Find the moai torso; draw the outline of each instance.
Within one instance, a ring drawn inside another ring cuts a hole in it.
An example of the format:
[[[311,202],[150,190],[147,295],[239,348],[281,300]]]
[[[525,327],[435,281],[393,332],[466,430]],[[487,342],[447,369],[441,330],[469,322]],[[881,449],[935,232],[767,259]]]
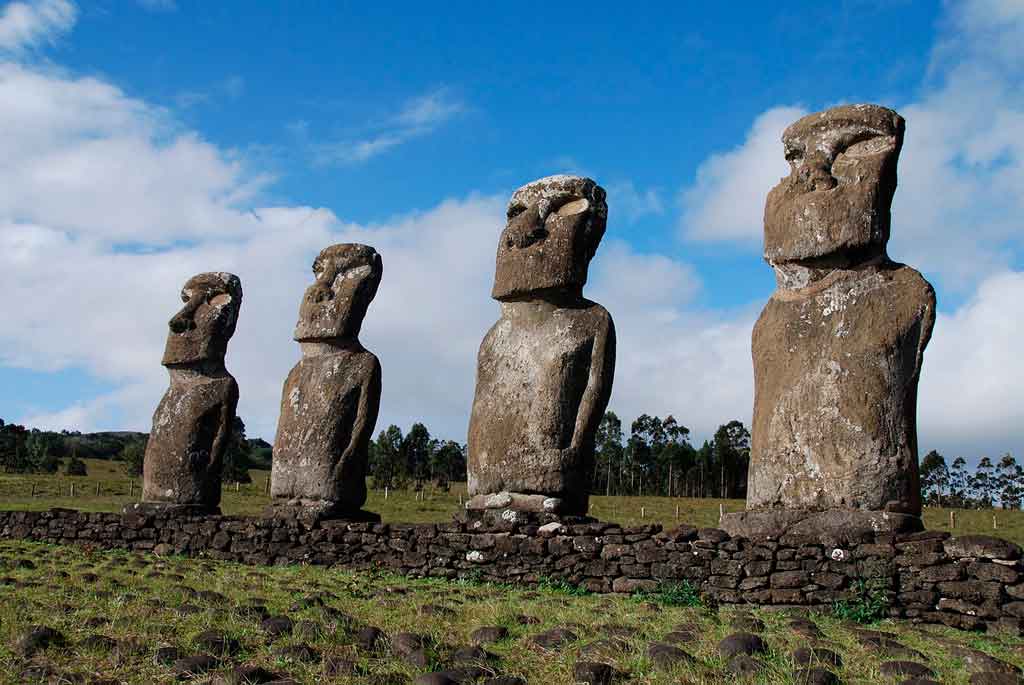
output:
[[[223,366],[227,343],[234,332],[242,297],[241,285],[236,275],[219,272],[198,274],[186,283],[182,291],[184,306],[170,321],[163,363],[169,370],[170,386],[156,409],[144,459],[142,508],[179,508],[216,512],[220,502],[223,459],[231,438],[239,394],[237,383]]]
[[[886,263],[853,271],[842,270],[809,288],[776,292],[764,310],[754,329],[755,408],[748,502],[750,508],[781,506],[821,510],[834,508],[891,511],[916,514],[920,509],[915,418],[918,374],[935,315],[934,294],[930,285],[913,268]]]
[[[201,505],[212,508],[219,505],[221,494],[221,475],[224,455],[230,435],[239,395],[236,380],[229,375],[211,378],[195,374],[181,375],[172,373],[171,384],[155,411],[144,466],[143,501],[183,505]]]
[[[314,517],[355,517],[365,502],[368,449],[378,414],[381,390],[381,368],[377,358],[359,343],[358,336],[365,313],[376,292],[382,273],[382,261],[373,248],[355,244],[340,244],[323,249],[312,266],[317,280],[305,291],[294,336],[302,348],[303,357],[290,372],[282,390],[281,411],[274,446],[271,492],[276,510]]]
[[[755,399],[747,509],[834,510],[890,513],[918,517],[920,512],[916,425],[917,387],[924,353],[935,319],[935,292],[916,270],[889,260],[885,249],[890,233],[890,205],[896,186],[896,166],[905,124],[896,112],[870,104],[839,107],[803,118],[787,129],[782,139],[793,171],[769,193],[765,211],[765,257],[776,272],[777,288],[755,326],[752,342],[755,382]],[[912,525],[905,517],[877,518],[862,518],[871,526]]]
[[[284,385],[279,425],[274,450],[275,475],[272,485],[272,496],[277,498],[350,503],[357,510],[366,500],[365,482],[369,444],[375,424],[381,389],[381,369],[377,358],[371,352],[344,350],[305,357],[291,370]]]
[[[557,175],[528,184],[514,193],[508,209],[508,222],[499,241],[493,297],[501,302],[502,316],[480,343],[476,388],[468,435],[468,484],[471,510],[512,509],[555,514],[586,514],[587,490],[593,465],[595,434],[610,396],[614,372],[615,338],[611,317],[603,307],[582,297],[588,265],[604,232],[607,214],[604,191],[590,179]]]
[[[502,318],[491,328],[481,345],[478,361],[476,394],[473,406],[468,447],[472,462],[470,492],[493,493],[504,491],[546,494],[565,498],[587,487],[589,472],[585,456],[594,450],[592,424],[599,423],[611,386],[603,383],[601,395],[588,398],[588,388],[599,382],[596,377],[611,377],[614,367],[614,329],[610,315],[602,306],[591,302],[580,308],[555,308],[518,303],[504,306]]]

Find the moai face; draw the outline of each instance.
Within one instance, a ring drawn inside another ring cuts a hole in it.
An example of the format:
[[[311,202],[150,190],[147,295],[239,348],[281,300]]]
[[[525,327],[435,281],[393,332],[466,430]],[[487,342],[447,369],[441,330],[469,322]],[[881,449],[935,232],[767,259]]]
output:
[[[573,176],[551,176],[525,185],[514,193],[508,205],[506,226],[499,241],[496,262],[496,271],[492,297],[498,300],[526,299],[546,291],[580,293],[587,279],[588,266],[604,233],[607,220],[607,207],[604,190],[591,179]]]
[[[169,329],[162,365],[173,366],[194,364],[206,361],[223,362],[228,342],[234,333],[242,298],[242,291],[239,277],[223,272],[200,273],[189,279],[182,288],[181,295],[184,306],[169,322]]]
[[[306,291],[300,307],[299,317],[294,334],[294,339],[301,342],[350,338],[357,338],[369,305],[375,296],[382,276],[382,262],[380,256],[372,247],[356,244],[340,244],[325,248],[313,262],[313,270],[316,280]]]
[[[804,117],[785,130],[783,141],[792,172],[768,194],[764,218],[764,257],[771,264],[819,260],[853,264],[884,253],[890,230],[890,208],[897,181],[897,161],[903,140],[905,121],[896,112],[876,105],[852,105],[838,107]]]

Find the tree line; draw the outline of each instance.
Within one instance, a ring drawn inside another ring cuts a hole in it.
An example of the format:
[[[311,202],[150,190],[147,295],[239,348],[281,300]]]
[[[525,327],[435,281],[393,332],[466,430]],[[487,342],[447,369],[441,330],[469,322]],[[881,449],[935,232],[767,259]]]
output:
[[[0,419],[0,469],[5,473],[27,473],[54,474],[61,470],[68,476],[85,476],[89,473],[84,458],[108,459],[123,462],[126,475],[133,477],[141,476],[148,435],[144,433],[125,432],[84,434],[67,430],[58,432],[32,429]],[[226,482],[252,482],[248,472],[252,468],[270,468],[270,445],[259,439],[247,439],[243,420],[236,416],[224,460],[223,478]]]
[[[593,492],[608,495],[616,495],[745,498],[750,451],[750,433],[741,421],[734,420],[719,426],[711,440],[705,440],[699,448],[690,443],[690,430],[671,415],[664,418],[643,414],[632,422],[627,437],[622,422],[614,412],[606,412],[597,431],[595,469],[591,480]]]
[[[969,471],[964,457],[956,457],[948,466],[943,455],[932,449],[921,461],[920,472],[922,499],[926,505],[970,509],[993,508],[997,501],[1003,509],[1020,509],[1024,500],[1024,470],[1010,453],[1005,454],[996,465],[987,455],[981,458],[973,472]]]
[[[697,447],[690,442],[690,430],[671,415],[664,418],[642,414],[630,424],[628,434],[615,412],[606,412],[597,430],[594,469],[590,475],[591,493],[613,496],[645,496],[745,499],[750,455],[750,432],[738,419],[719,426],[713,437]],[[0,471],[7,473],[36,473],[88,475],[84,458],[104,458],[122,461],[127,476],[141,476],[147,437],[145,433],[111,432],[84,434],[74,431],[43,431],[0,420]],[[466,481],[467,447],[459,442],[434,438],[424,423],[416,422],[405,434],[398,425],[388,425],[369,445],[369,474],[373,488],[421,488],[429,482],[447,490],[451,483]],[[981,458],[972,472],[962,456],[948,464],[943,456],[933,449],[920,462],[921,495],[925,505],[958,508],[1021,508],[1024,503],[1024,469],[1009,452],[996,463],[988,457]],[[248,439],[243,419],[235,417],[222,475],[226,482],[251,482],[249,468],[270,469],[273,447],[261,439]]]

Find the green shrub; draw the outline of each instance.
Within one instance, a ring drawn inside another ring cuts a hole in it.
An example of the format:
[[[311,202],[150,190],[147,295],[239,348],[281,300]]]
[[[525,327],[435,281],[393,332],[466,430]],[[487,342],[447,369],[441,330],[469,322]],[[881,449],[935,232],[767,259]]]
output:
[[[847,600],[841,600],[833,603],[832,610],[833,615],[840,619],[852,621],[859,623],[873,623],[885,617],[890,604],[885,582],[879,578],[870,580],[858,579],[853,584],[854,598]]]
[[[680,607],[695,607],[703,604],[698,588],[687,580],[679,581],[662,581],[654,591],[637,591],[632,596],[638,600],[649,601],[665,606]]]

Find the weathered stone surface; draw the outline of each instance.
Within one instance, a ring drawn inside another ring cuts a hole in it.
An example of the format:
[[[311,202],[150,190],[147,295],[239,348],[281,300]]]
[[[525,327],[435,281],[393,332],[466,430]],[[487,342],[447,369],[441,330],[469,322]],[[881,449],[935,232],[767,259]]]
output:
[[[508,222],[499,241],[493,297],[501,302],[501,316],[482,341],[478,357],[476,388],[468,435],[470,496],[508,493],[511,505],[515,495],[541,495],[539,506],[550,513],[585,514],[587,507],[587,481],[592,468],[595,434],[610,395],[614,371],[615,337],[613,322],[605,308],[582,297],[589,264],[604,233],[607,215],[604,190],[592,180],[573,176],[554,176],[531,183],[514,192],[508,208]],[[481,506],[487,498],[471,500],[471,506]],[[558,500],[549,506],[543,499]]]
[[[183,308],[170,320],[168,337],[162,362],[169,370],[170,386],[156,409],[144,459],[142,505],[133,505],[137,510],[171,507],[217,512],[220,504],[222,460],[230,438],[238,399],[238,385],[223,365],[227,344],[234,332],[242,299],[241,283],[236,275],[220,272],[199,274],[189,279],[182,289]]]
[[[872,104],[837,107],[802,119],[785,131],[783,138],[792,173],[770,192],[765,209],[765,257],[776,272],[777,288],[755,326],[752,345],[755,375],[755,403],[747,506],[751,510],[777,509],[881,511],[915,517],[920,515],[916,425],[917,386],[924,351],[935,319],[935,291],[917,271],[889,260],[885,248],[890,229],[890,205],[896,185],[896,165],[903,138],[904,120],[895,112]]]
[[[290,372],[283,386],[280,415],[274,446],[271,493],[278,514],[293,509],[302,514],[323,517],[356,517],[366,499],[365,479],[368,459],[368,447],[377,419],[381,390],[381,368],[377,357],[360,344],[358,337],[365,314],[375,295],[382,275],[382,259],[372,247],[355,244],[337,244],[323,249],[312,265],[316,282],[307,289],[303,298],[294,337],[301,345],[303,357]]]

